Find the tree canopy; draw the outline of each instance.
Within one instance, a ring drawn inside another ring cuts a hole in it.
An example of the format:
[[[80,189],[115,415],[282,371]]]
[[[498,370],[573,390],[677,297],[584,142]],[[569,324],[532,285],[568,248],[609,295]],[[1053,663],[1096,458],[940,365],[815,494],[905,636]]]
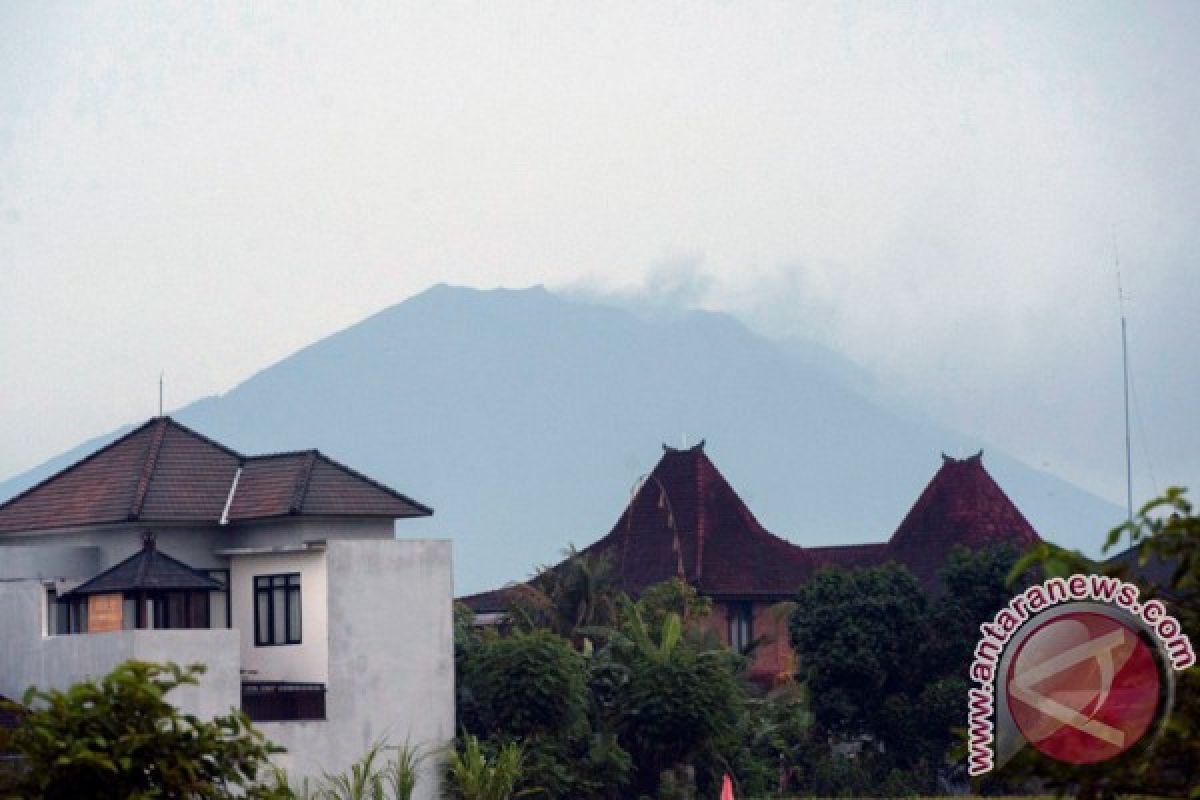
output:
[[[97,681],[82,681],[64,691],[31,689],[23,697],[29,710],[7,744],[25,760],[13,797],[49,800],[147,800],[154,799],[203,800],[238,797],[263,798],[276,796],[274,790],[256,785],[271,753],[276,751],[239,711],[207,720],[179,712],[164,696],[180,685],[196,684],[205,667],[128,661]]]

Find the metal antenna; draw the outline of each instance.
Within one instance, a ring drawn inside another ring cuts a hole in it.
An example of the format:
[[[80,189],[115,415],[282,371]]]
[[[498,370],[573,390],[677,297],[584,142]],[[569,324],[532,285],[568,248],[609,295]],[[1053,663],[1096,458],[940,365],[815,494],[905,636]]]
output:
[[[1113,237],[1114,264],[1116,272],[1120,318],[1121,323],[1124,409],[1126,475],[1127,481],[1127,521],[1132,527],[1133,519],[1130,421],[1129,412],[1130,405],[1129,398],[1130,394],[1128,362],[1127,333],[1127,323],[1124,306],[1124,298],[1120,275],[1119,256],[1115,231]]]
[[[159,403],[158,416],[163,417],[163,393],[164,373],[160,371],[159,386]]]

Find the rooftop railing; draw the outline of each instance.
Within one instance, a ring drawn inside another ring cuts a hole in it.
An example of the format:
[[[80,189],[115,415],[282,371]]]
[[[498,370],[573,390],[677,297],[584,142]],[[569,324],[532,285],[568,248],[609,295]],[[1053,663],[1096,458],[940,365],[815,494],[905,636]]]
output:
[[[326,719],[325,695],[327,690],[325,684],[275,681],[243,681],[242,686],[242,709],[253,722],[316,720]]]

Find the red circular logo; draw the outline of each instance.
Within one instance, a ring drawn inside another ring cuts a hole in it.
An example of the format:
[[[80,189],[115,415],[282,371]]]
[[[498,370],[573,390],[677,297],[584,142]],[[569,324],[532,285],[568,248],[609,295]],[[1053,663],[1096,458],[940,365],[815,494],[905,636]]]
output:
[[[1160,692],[1159,668],[1153,653],[1136,632],[1119,620],[1096,612],[1070,612],[1043,623],[1020,644],[1009,667],[1006,686],[1009,709],[1020,732],[1035,748],[1054,759],[1075,764],[1088,764],[1108,760],[1130,749],[1146,734],[1158,711]]]

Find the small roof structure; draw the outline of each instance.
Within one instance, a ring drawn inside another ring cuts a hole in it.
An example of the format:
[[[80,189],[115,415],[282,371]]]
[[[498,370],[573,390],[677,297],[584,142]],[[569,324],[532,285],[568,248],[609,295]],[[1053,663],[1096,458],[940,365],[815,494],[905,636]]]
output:
[[[143,548],[135,554],[65,594],[66,599],[98,594],[112,594],[129,592],[196,591],[223,590],[224,585],[158,550],[153,533],[147,533],[143,538]]]
[[[83,526],[134,522],[155,523],[185,522],[225,524],[296,515],[317,516],[400,518],[432,515],[432,509],[353,470],[315,450],[247,457],[165,416],[156,417],[0,505],[0,534]]]

